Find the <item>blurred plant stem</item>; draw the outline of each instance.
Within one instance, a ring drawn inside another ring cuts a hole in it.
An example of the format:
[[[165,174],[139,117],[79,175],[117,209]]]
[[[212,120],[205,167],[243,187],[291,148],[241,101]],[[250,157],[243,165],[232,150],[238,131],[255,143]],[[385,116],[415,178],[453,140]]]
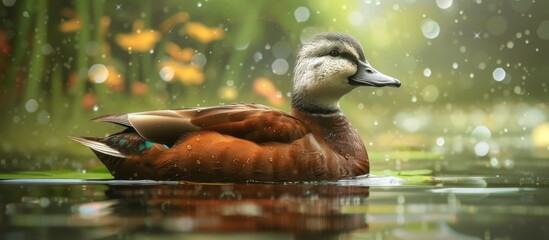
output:
[[[45,80],[44,75],[44,56],[42,53],[42,49],[45,44],[45,40],[47,39],[46,27],[49,21],[46,18],[47,8],[47,4],[46,0],[37,0],[34,6],[37,13],[38,14],[35,19],[35,31],[33,40],[34,44],[32,48],[30,59],[30,67],[28,77],[26,83],[24,99],[37,98],[42,97],[39,96],[41,87],[41,83]]]
[[[67,114],[63,112],[65,105],[64,103],[66,99],[63,93],[63,87],[62,70],[63,70],[61,65],[56,64],[53,68],[53,71],[51,79],[51,89],[52,87],[51,98],[52,120],[56,122],[61,122],[62,119],[66,119]]]
[[[86,46],[89,42],[90,38],[90,35],[88,27],[90,23],[89,10],[89,1],[75,1],[76,10],[78,14],[81,27],[77,32],[78,51],[77,54],[77,65],[76,69],[77,79],[75,85],[72,90],[71,94],[73,99],[72,103],[73,107],[72,113],[74,118],[79,119],[82,113],[82,109],[81,102],[82,98],[86,91],[86,84],[88,64],[88,56],[86,52]]]
[[[16,74],[19,67],[27,50],[28,46],[28,35],[31,25],[31,18],[25,16],[25,12],[28,12],[33,9],[31,7],[34,2],[33,0],[23,0],[23,2],[20,6],[18,13],[17,26],[18,32],[15,37],[15,43],[13,57],[6,75],[5,83],[6,85],[6,89],[14,89],[16,81]],[[17,98],[15,90],[11,95],[12,100]]]
[[[152,55],[154,52],[144,52],[140,60],[141,60],[142,80],[146,83],[149,88],[149,92],[154,89],[154,84],[153,77],[151,74],[151,67],[153,67],[152,60]],[[142,12],[143,16],[142,18],[144,25],[144,29],[152,29],[151,14],[152,16],[151,5],[151,1],[146,1],[142,7]]]
[[[248,8],[247,15],[240,28],[236,37],[235,43],[240,44],[244,43],[249,45],[257,40],[255,38],[262,36],[261,29],[257,20],[259,16],[263,9],[263,1],[255,2],[256,6]],[[222,79],[226,81],[230,79],[233,81],[233,86],[237,86],[242,89],[246,85],[241,83],[241,72],[243,68],[239,65],[243,63],[247,55],[247,51],[238,51],[234,51],[229,60],[228,65],[232,68],[226,71]],[[214,89],[218,89],[219,85],[218,83]]]
[[[94,64],[103,64],[106,62],[105,44],[106,42],[103,35],[102,30],[102,20],[104,9],[103,11],[105,0],[93,0],[92,3],[93,10],[91,18],[92,24],[95,30],[93,38],[98,49],[96,51],[94,56],[92,60]],[[94,83],[94,88],[98,103],[107,100],[110,92],[107,87],[105,87],[106,82],[100,85]]]

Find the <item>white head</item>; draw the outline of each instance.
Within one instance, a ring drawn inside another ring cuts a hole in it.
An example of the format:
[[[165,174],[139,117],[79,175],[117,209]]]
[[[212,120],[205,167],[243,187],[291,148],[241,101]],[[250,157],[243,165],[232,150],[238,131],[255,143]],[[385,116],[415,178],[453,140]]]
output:
[[[296,67],[295,66],[292,95],[292,107],[311,113],[323,113],[325,114],[339,112],[339,99],[344,95],[348,93],[358,86],[367,86],[380,87],[387,86],[400,87],[400,82],[396,79],[385,75],[372,68],[365,59],[363,50],[361,46],[355,39],[348,35],[340,33],[321,33],[313,37],[303,45],[297,56]]]

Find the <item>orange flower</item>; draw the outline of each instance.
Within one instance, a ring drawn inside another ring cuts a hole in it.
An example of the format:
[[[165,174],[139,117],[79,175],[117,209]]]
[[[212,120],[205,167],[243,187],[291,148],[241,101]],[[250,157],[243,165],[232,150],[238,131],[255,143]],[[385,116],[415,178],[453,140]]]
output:
[[[119,46],[123,48],[131,51],[142,52],[146,52],[154,48],[154,46],[160,39],[160,35],[157,31],[151,30],[146,30],[148,31],[126,34],[118,34],[116,37],[116,41]]]
[[[7,37],[6,38],[6,34],[4,31],[0,31],[0,55],[8,56],[10,54],[11,50],[10,44]],[[0,66],[2,65],[4,64],[0,64]]]
[[[117,72],[116,68],[112,66],[109,66],[107,67],[109,74],[105,82],[110,88],[117,92],[124,90],[124,80],[125,82],[124,76]]]
[[[269,79],[265,78],[258,78],[254,81],[253,88],[254,92],[267,98],[270,103],[277,105],[281,105],[285,102],[280,91],[278,91],[276,87]]]
[[[80,20],[78,15],[73,9],[69,8],[62,8],[61,11],[61,15],[69,19],[60,23],[59,28],[61,32],[74,32],[78,31],[81,27],[81,25]]]
[[[237,90],[233,87],[228,87],[224,86],[226,87],[221,87],[218,92],[218,96],[222,99],[227,100],[233,100],[237,98],[238,94]]]
[[[211,28],[208,27],[200,23],[194,22],[190,22],[185,25],[184,29],[187,34],[192,37],[203,43],[208,43],[212,41],[221,39],[222,38],[224,34],[223,29],[219,27]]]
[[[183,65],[173,60],[166,60],[160,64],[160,69],[167,66],[174,70],[174,77],[176,78],[185,85],[199,85],[203,83],[205,79],[204,73],[203,73],[201,68],[193,65]]]
[[[94,94],[92,93],[85,93],[82,99],[82,107],[87,110],[92,109],[94,105],[96,105],[97,100]]]
[[[173,59],[178,60],[184,62],[190,62],[195,53],[194,49],[190,48],[186,48],[182,49],[176,44],[172,42],[168,42],[166,46],[166,50]]]
[[[179,12],[162,22],[159,27],[160,31],[166,32],[167,31],[171,29],[175,26],[180,23],[186,22],[189,18],[189,15],[185,12]]]
[[[67,33],[68,32],[74,32],[78,31],[81,27],[81,24],[79,18],[75,18],[63,22],[62,21],[59,27],[60,31],[63,32]]]
[[[76,85],[78,84],[79,78],[77,73],[73,71],[69,73],[68,80],[68,88],[69,92],[71,92],[75,91]]]
[[[111,22],[111,18],[108,16],[103,16],[100,21],[101,27],[101,35],[104,36],[105,36],[107,32]]]
[[[137,95],[142,95],[146,94],[148,90],[148,86],[145,83],[141,82],[134,82],[132,85],[132,92]]]
[[[159,32],[151,29],[142,29],[144,24],[139,20],[134,22],[133,28],[135,32],[126,34],[117,34],[116,39],[117,44],[124,49],[131,51],[142,52],[146,52],[154,48],[155,44],[160,40],[161,36]]]

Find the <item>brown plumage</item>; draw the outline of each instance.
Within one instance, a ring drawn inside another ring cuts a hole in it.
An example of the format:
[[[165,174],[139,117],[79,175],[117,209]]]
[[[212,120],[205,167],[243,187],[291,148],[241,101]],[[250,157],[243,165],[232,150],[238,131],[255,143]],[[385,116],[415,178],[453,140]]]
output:
[[[335,180],[369,173],[369,162],[368,155],[360,136],[340,110],[337,101],[357,86],[400,86],[400,82],[378,72],[370,66],[364,58],[360,44],[346,34],[326,33],[314,37],[302,47],[297,59],[292,96],[292,115],[259,104],[239,104],[202,108],[189,108],[103,116],[94,120],[115,123],[127,127],[125,131],[103,138],[72,138],[92,149],[116,179],[182,180],[206,182],[281,181]]]

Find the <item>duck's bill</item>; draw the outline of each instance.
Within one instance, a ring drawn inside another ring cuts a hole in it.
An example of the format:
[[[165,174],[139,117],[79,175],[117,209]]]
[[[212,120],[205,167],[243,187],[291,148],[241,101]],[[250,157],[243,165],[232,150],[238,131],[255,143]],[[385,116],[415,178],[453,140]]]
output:
[[[357,73],[349,78],[349,84],[359,86],[386,87],[384,86],[393,87],[400,87],[401,84],[400,81],[392,77],[386,75],[378,71],[372,67],[369,63],[360,61],[358,63],[358,68]]]

